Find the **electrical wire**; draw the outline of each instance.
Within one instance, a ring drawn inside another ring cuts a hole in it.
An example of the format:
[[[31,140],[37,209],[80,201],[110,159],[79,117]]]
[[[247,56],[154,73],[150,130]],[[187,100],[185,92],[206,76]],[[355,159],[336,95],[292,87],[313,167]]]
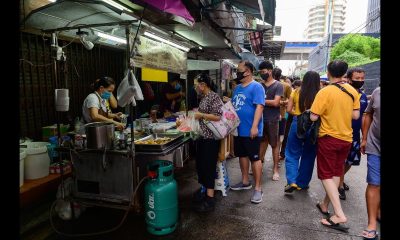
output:
[[[120,223],[116,226],[108,230],[106,230],[99,232],[76,234],[66,233],[62,232],[55,228],[52,215],[53,215],[54,208],[58,200],[54,201],[50,209],[50,223],[52,228],[57,234],[68,237],[81,237],[96,236],[106,234],[114,231],[121,227],[122,225],[125,221],[127,217],[130,210],[130,206],[133,204],[134,198],[136,195],[137,191],[142,183],[148,178],[150,178],[147,176],[141,179],[141,180],[136,187],[132,195],[131,196],[131,200],[127,209]]]
[[[77,39],[77,37],[74,37],[69,43],[61,47],[62,48],[64,48],[70,45],[73,41]]]
[[[36,67],[44,67],[52,65],[54,63],[42,64],[34,64],[28,60],[24,59],[19,59],[20,61],[20,63],[26,62],[30,64],[31,66]]]

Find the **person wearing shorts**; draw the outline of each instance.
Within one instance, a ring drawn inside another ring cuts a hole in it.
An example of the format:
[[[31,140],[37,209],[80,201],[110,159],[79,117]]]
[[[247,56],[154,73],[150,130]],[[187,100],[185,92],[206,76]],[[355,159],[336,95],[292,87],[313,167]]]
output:
[[[366,198],[368,218],[368,227],[362,232],[363,237],[370,239],[376,238],[377,234],[376,230],[377,228],[377,219],[380,219],[380,168],[381,160],[380,137],[380,124],[381,126],[380,117],[380,87],[379,87],[373,91],[370,102],[369,102],[364,114],[363,119],[362,134],[361,151],[363,154],[367,153],[367,169],[368,167],[367,178]]]
[[[278,68],[273,69],[273,64],[269,61],[265,61],[259,64],[259,68],[261,77],[264,81],[262,84],[265,90],[265,105],[263,113],[264,127],[263,132],[263,136],[261,140],[260,149],[260,157],[262,162],[264,162],[265,156],[267,149],[269,143],[272,148],[272,155],[274,164],[273,169],[273,173],[272,180],[277,181],[279,180],[279,146],[280,148],[279,139],[279,130],[280,108],[280,101],[283,94],[283,85],[278,81],[274,79],[274,75],[281,70]],[[272,71],[272,74],[269,73]]]
[[[322,181],[326,194],[324,200],[316,205],[321,212],[326,214],[330,203],[332,203],[334,210],[334,214],[328,218],[323,218],[321,222],[324,226],[339,230],[346,231],[349,229],[341,224],[348,222],[342,209],[339,197],[338,186],[339,188],[340,177],[343,173],[345,161],[348,155],[352,141],[352,131],[351,120],[360,118],[360,104],[358,92],[349,84],[342,81],[342,76],[346,73],[348,66],[346,62],[338,60],[328,63],[328,76],[331,84],[318,92],[310,109],[311,113],[310,117],[313,122],[321,118],[321,124],[319,130],[317,145],[317,168],[318,178]]]
[[[251,165],[255,181],[255,188],[251,200],[252,203],[261,203],[263,194],[261,187],[262,165],[259,154],[260,140],[263,127],[262,114],[265,102],[265,93],[263,88],[260,83],[256,82],[253,78],[254,65],[247,61],[243,61],[239,63],[237,71],[237,78],[241,83],[235,89],[232,98],[232,103],[240,119],[240,123],[237,129],[238,135],[234,140],[235,155],[239,157],[242,178],[241,182],[231,186],[231,190],[238,190],[251,189],[252,185],[249,179],[249,166],[251,161]]]

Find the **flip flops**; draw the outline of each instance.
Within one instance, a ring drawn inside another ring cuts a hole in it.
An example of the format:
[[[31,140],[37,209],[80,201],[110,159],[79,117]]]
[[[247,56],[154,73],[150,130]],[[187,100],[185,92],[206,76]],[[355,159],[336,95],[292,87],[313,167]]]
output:
[[[375,230],[371,230],[365,229],[362,234],[364,240],[365,239],[377,239],[378,237],[378,232]],[[368,237],[372,234],[374,235],[372,237]]]
[[[329,211],[324,212],[321,207],[319,203],[317,203],[316,206],[320,212],[321,213],[329,218],[330,216],[330,215]]]
[[[334,223],[330,218],[326,218],[326,219],[330,225],[326,224],[325,224],[321,222],[321,224],[327,227],[337,230],[347,233],[348,233],[348,231],[349,227],[346,227],[344,226],[340,223]]]

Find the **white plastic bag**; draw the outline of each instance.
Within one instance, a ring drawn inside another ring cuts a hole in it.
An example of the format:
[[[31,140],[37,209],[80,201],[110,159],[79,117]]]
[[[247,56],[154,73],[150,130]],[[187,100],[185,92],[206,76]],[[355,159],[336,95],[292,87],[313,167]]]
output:
[[[223,113],[222,112],[221,120],[217,121],[207,121],[205,122],[207,127],[213,132],[215,139],[220,140],[218,139],[223,139],[229,135],[232,132],[236,130],[240,123],[240,120],[230,100],[228,102],[224,104],[221,108]]]
[[[117,89],[117,96],[118,104],[120,107],[124,107],[129,104],[132,104],[132,106],[136,106],[136,100],[142,100],[144,99],[142,91],[136,79],[136,78],[131,70],[129,70],[127,74],[124,78],[119,85]],[[131,79],[131,82],[128,80]]]

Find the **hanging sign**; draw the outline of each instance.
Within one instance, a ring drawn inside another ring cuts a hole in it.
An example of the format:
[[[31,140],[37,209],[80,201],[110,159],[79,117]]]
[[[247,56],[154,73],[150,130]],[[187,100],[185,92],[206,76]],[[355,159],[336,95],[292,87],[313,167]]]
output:
[[[143,67],[159,69],[174,73],[185,74],[187,73],[187,53],[167,44],[144,37],[140,36],[136,45],[135,56],[131,59],[131,63],[133,66],[142,68]]]

